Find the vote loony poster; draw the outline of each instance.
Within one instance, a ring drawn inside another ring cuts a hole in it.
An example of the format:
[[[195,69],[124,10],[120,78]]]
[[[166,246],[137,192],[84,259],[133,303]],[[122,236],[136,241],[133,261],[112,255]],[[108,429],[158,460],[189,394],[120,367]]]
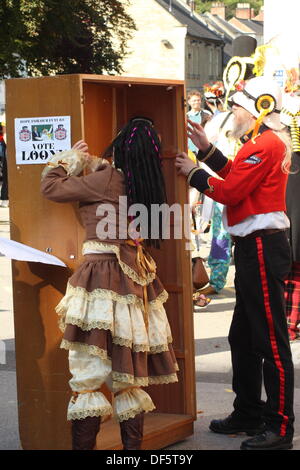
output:
[[[48,117],[15,118],[15,133],[16,161],[17,165],[28,164],[44,164],[56,153],[65,150],[69,150],[71,146],[70,116],[52,116]]]

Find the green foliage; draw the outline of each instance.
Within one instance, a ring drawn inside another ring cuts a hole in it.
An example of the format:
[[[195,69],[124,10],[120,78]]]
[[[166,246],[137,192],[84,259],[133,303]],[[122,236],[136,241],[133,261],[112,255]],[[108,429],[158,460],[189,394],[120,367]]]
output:
[[[133,20],[127,15],[124,6],[127,2],[117,0],[1,0],[0,5],[0,77],[19,77],[25,72],[30,76],[72,73],[117,73],[121,71],[121,58],[126,54],[126,42],[131,36],[131,32],[135,27]]]
[[[234,16],[236,7],[238,3],[242,3],[240,1],[234,0],[220,0],[223,1],[226,6],[226,19],[229,19]],[[211,0],[195,0],[196,6],[197,11],[200,13],[204,13],[210,10],[212,3],[215,3]],[[260,9],[260,8],[263,4],[263,0],[247,0],[246,4],[247,3],[250,3],[250,6],[255,9],[254,10],[257,15]]]

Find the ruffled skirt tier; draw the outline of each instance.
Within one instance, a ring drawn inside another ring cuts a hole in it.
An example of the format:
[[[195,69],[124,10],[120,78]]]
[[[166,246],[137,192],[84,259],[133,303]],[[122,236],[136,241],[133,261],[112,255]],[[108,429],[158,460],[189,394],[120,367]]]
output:
[[[59,324],[63,334],[61,347],[69,351],[70,370],[73,375],[70,384],[73,392],[80,392],[75,400],[71,400],[68,413],[69,419],[78,419],[90,416],[110,414],[111,410],[110,403],[99,390],[102,384],[110,382],[110,387],[113,393],[130,387],[126,392],[116,396],[114,401],[115,413],[120,421],[132,417],[139,412],[153,410],[154,406],[148,393],[136,387],[177,382],[177,373],[178,368],[172,345],[172,337],[169,323],[163,304],[169,298],[158,277],[148,281],[146,286],[140,284],[129,277],[120,264],[116,254],[85,254],[85,260],[69,280],[66,293],[56,308],[59,318]],[[147,292],[147,312],[144,307],[145,288]],[[97,368],[96,379],[89,382],[89,377],[94,377]],[[86,389],[95,391],[92,393],[84,393]]]

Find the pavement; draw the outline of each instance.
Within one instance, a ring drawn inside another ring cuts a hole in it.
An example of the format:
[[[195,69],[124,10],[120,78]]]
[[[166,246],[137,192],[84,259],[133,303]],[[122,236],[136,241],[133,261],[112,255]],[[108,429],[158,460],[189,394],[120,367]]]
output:
[[[189,450],[239,450],[241,442],[246,438],[242,435],[224,436],[210,432],[208,426],[212,419],[225,417],[231,413],[234,394],[231,388],[231,366],[229,346],[227,338],[235,300],[235,294],[233,283],[235,266],[231,265],[229,272],[226,285],[220,294],[213,296],[210,304],[203,308],[195,308],[194,315],[195,349],[196,384],[197,394],[197,420],[194,425],[194,435],[167,448],[180,451]],[[11,261],[0,254],[0,417],[0,450],[21,450],[18,431],[15,353],[11,274]],[[294,450],[300,450],[300,341],[291,344],[295,368],[295,425]],[[9,238],[9,208],[0,208],[0,237]],[[201,246],[201,255],[207,257],[209,252],[209,234],[204,234],[205,242]]]

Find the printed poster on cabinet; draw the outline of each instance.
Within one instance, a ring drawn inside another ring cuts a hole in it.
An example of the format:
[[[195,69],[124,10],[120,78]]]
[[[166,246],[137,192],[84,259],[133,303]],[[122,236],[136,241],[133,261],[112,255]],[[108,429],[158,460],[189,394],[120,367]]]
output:
[[[17,165],[32,164],[45,164],[55,154],[62,151],[71,149],[71,139],[70,116],[49,116],[51,117],[15,118],[15,132],[16,162]]]

